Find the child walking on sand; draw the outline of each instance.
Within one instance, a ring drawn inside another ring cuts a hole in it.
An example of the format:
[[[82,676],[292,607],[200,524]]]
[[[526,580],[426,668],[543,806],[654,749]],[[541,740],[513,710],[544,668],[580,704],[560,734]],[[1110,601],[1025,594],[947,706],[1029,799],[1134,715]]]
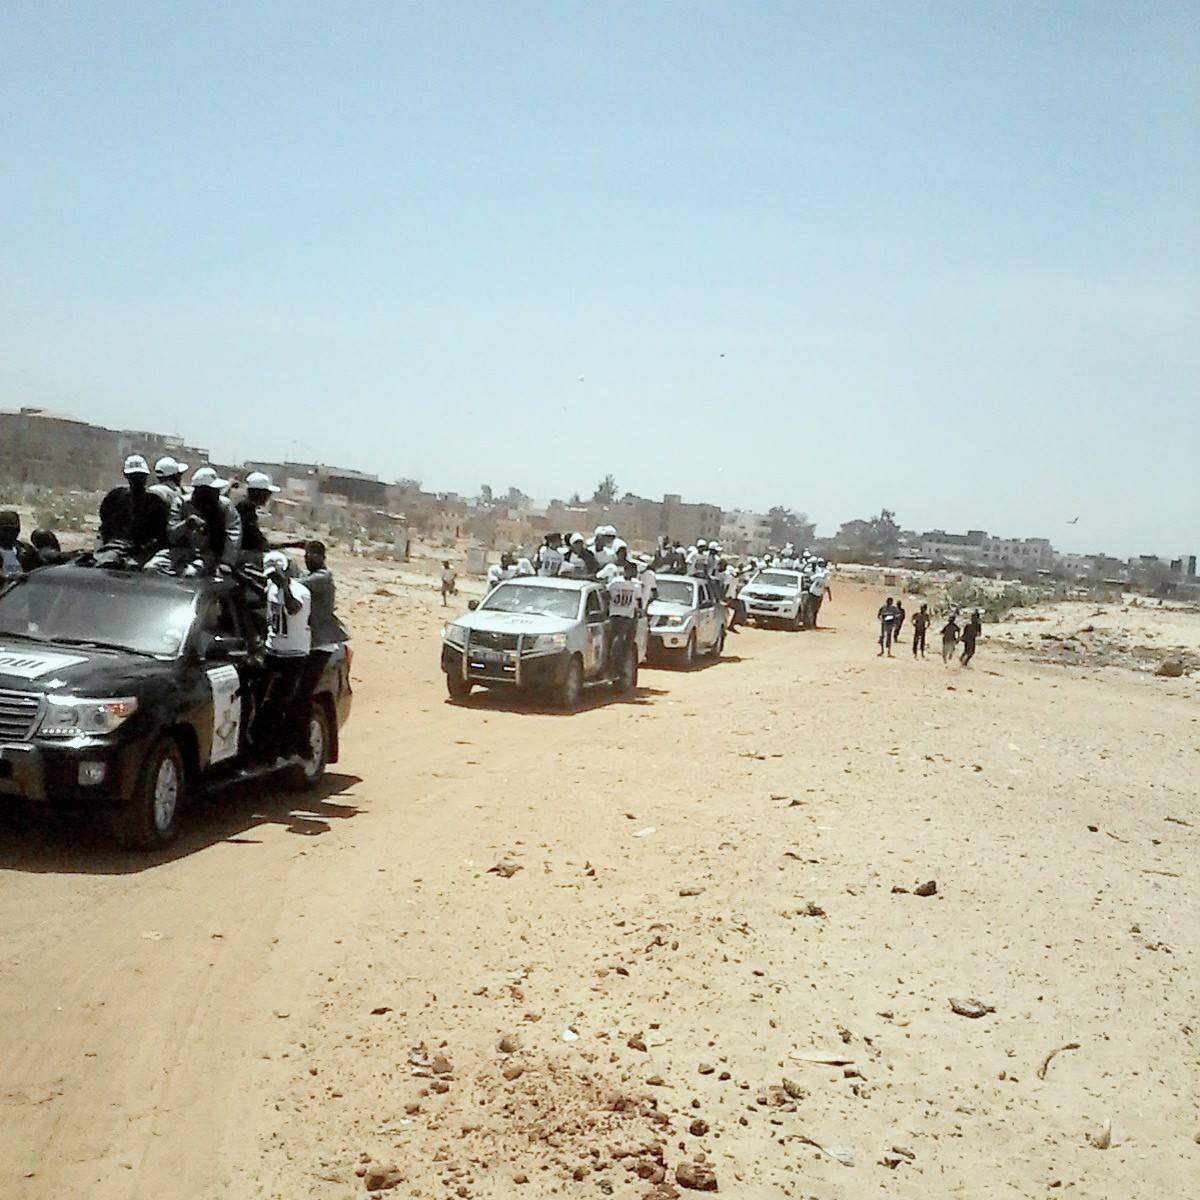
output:
[[[456,594],[456,574],[449,561],[445,560],[443,564],[443,570],[441,576],[441,593],[443,606],[447,605],[448,597]]]

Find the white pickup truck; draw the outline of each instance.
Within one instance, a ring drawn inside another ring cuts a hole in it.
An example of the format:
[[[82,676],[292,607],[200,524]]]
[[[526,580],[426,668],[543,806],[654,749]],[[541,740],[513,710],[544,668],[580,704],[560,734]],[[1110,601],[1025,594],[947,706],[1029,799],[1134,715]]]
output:
[[[571,710],[579,705],[584,689],[606,684],[625,694],[636,690],[639,664],[645,654],[648,624],[643,616],[637,619],[635,641],[623,654],[614,653],[614,639],[606,589],[596,580],[530,576],[504,581],[493,587],[476,607],[443,628],[441,663],[450,697],[465,699],[474,686],[547,692],[561,708]]]
[[[726,625],[724,605],[719,601],[712,584],[706,578],[664,574],[657,577],[657,597],[648,607],[650,626],[650,651],[652,655],[675,656],[684,667],[692,667],[700,654],[715,659],[720,657],[724,647]]]
[[[748,618],[758,623],[773,621],[784,622],[788,628],[795,630],[803,629],[804,613],[803,600],[804,592],[802,571],[778,568],[767,568],[758,572],[742,589],[739,596],[745,607]]]

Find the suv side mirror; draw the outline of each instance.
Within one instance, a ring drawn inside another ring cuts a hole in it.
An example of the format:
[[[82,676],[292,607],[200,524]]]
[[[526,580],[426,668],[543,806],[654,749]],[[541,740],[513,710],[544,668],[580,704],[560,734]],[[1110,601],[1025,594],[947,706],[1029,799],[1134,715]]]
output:
[[[232,661],[239,661],[248,657],[249,649],[245,638],[218,634],[211,637],[204,657],[209,660]]]
[[[468,602],[468,610],[473,611],[477,610],[479,606],[479,601],[473,599]]]

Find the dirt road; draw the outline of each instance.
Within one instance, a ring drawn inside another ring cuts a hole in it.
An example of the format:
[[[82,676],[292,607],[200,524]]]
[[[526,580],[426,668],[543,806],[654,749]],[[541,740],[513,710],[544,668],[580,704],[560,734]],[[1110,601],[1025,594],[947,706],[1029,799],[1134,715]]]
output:
[[[875,658],[871,616],[880,598],[841,587],[826,614],[834,629],[801,634],[747,630],[720,665],[693,672],[645,671],[639,696],[566,717],[483,697],[464,708],[446,704],[436,659],[440,608],[419,587],[360,597],[355,609],[357,701],[343,756],[320,799],[247,792],[205,803],[170,856],[150,861],[109,851],[102,838],[7,810],[0,817],[0,1190],[3,1198],[356,1197],[378,1181],[405,1197],[671,1196],[677,1169],[693,1184],[711,1170],[722,1193],[743,1197],[979,1196],[1188,1197],[1199,1177],[1197,689],[1192,682],[1054,668],[999,657],[985,640],[974,670]],[[951,997],[995,1009],[973,1019],[951,1011]]]

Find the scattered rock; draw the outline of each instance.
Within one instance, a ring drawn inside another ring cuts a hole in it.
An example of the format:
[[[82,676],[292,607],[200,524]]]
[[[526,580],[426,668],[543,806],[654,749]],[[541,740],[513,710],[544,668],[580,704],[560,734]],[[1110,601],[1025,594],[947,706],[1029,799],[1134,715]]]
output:
[[[1155,674],[1159,676],[1173,678],[1181,677],[1184,673],[1184,669],[1182,661],[1178,659],[1167,659],[1162,661],[1156,669]]]
[[[377,1006],[371,1010],[371,1015],[374,1016],[384,1015],[393,1011],[392,1007],[386,1006]]]
[[[952,1010],[958,1015],[974,1019],[996,1012],[995,1008],[973,997],[961,998],[950,997],[949,1003]]]
[[[371,1163],[367,1167],[363,1176],[364,1188],[369,1191],[389,1190],[398,1186],[403,1180],[402,1174],[394,1164],[386,1166],[378,1163]]]
[[[679,889],[679,895],[682,897],[691,897],[701,895],[705,890],[704,886],[694,884],[685,886]]]
[[[647,1047],[643,1038],[640,1034],[631,1036],[627,1042],[627,1047],[643,1052],[647,1052]]]
[[[520,1043],[517,1037],[510,1035],[505,1035],[500,1040],[498,1044],[498,1050],[504,1054],[512,1054],[517,1052],[520,1048]]]
[[[698,1067],[698,1072],[702,1075],[709,1075],[713,1073],[715,1069],[713,1065],[706,1062],[701,1062]]]
[[[510,878],[523,868],[520,865],[507,860],[502,860],[487,870],[487,873],[494,873],[503,878]]]
[[[435,1074],[442,1075],[449,1074],[452,1070],[452,1063],[446,1055],[442,1054],[437,1054],[430,1060],[430,1068]]]
[[[909,894],[909,889],[904,888],[894,884],[891,890],[891,894]]]
[[[802,911],[802,915],[809,917],[816,917],[823,918],[827,915],[825,910],[814,902],[808,901]]]
[[[699,1137],[705,1136],[709,1131],[709,1126],[707,1122],[702,1119],[697,1118],[690,1123],[689,1132],[692,1136]]]
[[[1106,1119],[1098,1131],[1094,1133],[1087,1133],[1087,1141],[1095,1148],[1099,1150],[1106,1150],[1110,1148],[1112,1140],[1111,1133],[1111,1121]]]
[[[921,884],[913,889],[913,894],[920,897],[927,897],[935,895],[937,891],[936,881],[930,880]]]
[[[523,1064],[517,1063],[511,1063],[504,1068],[502,1073],[505,1080],[512,1082],[519,1078],[524,1074],[525,1068]]]
[[[719,1188],[715,1172],[706,1164],[684,1162],[677,1165],[675,1173],[675,1180],[678,1185],[683,1188],[696,1191],[717,1192]]]

